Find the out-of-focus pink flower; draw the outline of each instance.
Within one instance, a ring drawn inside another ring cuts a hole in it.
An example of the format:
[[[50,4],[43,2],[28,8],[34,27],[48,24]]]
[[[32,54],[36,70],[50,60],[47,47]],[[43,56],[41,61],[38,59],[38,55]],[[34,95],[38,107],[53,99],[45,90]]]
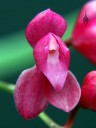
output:
[[[85,77],[82,87],[81,92],[81,96],[80,103],[81,107],[85,108],[86,109],[90,109],[94,111],[96,111],[96,71],[92,71],[88,73]]]
[[[26,119],[33,118],[36,116],[45,109],[48,103],[52,104],[54,106],[67,112],[71,111],[77,104],[79,102],[81,91],[78,83],[76,79],[73,74],[69,71],[68,70],[69,66],[70,54],[69,50],[67,47],[60,38],[63,34],[65,31],[66,27],[66,23],[64,19],[59,15],[53,12],[49,9],[37,15],[29,24],[26,30],[26,36],[30,44],[34,47],[33,51],[34,53],[34,57],[37,65],[32,68],[25,70],[20,76],[17,81],[14,93],[14,99],[18,112]]]
[[[73,44],[77,51],[78,51],[87,58],[94,64],[96,65],[96,1],[94,0],[95,1],[90,1],[86,4],[85,4],[81,10],[76,22],[72,35],[72,40]]]

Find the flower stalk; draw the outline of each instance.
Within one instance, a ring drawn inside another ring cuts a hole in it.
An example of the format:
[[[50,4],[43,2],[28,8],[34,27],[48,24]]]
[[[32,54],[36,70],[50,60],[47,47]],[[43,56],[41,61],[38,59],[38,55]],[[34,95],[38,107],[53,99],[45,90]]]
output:
[[[72,46],[72,40],[73,39],[69,38],[68,39],[64,41],[64,42],[68,48],[71,48]]]
[[[5,83],[7,82],[0,81],[0,90],[1,90],[8,93],[13,94],[13,93],[15,86],[16,85]]]
[[[41,120],[45,122],[45,124],[49,126],[51,128],[63,128],[61,127],[52,120],[46,113],[42,112],[42,113],[38,115]]]
[[[78,110],[79,110],[79,106],[76,106],[78,107],[74,107],[76,108],[70,112],[68,121],[66,123],[64,126],[64,128],[72,128],[76,115]]]

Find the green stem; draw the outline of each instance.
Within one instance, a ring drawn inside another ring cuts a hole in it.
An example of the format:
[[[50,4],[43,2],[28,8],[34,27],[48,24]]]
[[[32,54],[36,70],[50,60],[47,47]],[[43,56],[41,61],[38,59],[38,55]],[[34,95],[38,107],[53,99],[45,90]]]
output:
[[[43,120],[45,123],[47,125],[51,128],[62,128],[52,120],[48,115],[43,112],[39,115],[39,116],[41,120]]]
[[[42,112],[42,113],[38,115],[41,120],[47,125],[51,128],[62,128],[57,124],[46,114],[44,113],[46,112]],[[7,82],[0,81],[0,90],[1,90],[8,93],[13,94],[15,86],[16,85],[5,83]]]
[[[14,86],[15,87],[13,84],[9,84],[5,82],[1,81],[0,82],[0,90],[1,90],[8,93],[13,94],[14,90]]]

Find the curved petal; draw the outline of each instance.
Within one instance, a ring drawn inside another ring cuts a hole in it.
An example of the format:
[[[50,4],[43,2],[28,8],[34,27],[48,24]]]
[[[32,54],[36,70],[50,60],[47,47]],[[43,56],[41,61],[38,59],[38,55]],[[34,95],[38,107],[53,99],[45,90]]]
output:
[[[67,71],[69,67],[69,57],[70,59],[69,49],[64,45],[62,40],[58,37],[55,35],[51,33],[48,34],[39,41],[36,45],[34,49],[34,56],[36,63],[39,68],[44,74],[48,79],[54,88],[58,91],[59,91],[63,88],[65,80],[67,75]]]
[[[61,37],[62,37],[62,36],[64,33],[66,29],[67,25],[65,19],[61,16],[57,14],[49,9],[46,10],[40,13],[33,19],[32,20],[28,25],[26,29],[26,37],[29,43],[33,48],[37,42],[38,41],[44,36],[50,32],[51,32]]]
[[[15,90],[14,93],[14,99],[16,106],[17,109],[21,116],[26,119],[33,118],[38,115],[38,114],[44,110],[47,105],[46,96],[45,98],[44,92],[43,81],[46,81],[46,79],[42,73],[38,71],[36,67],[34,67],[29,69],[28,69],[24,71],[23,71],[18,80],[16,84]]]
[[[70,112],[78,103],[81,95],[81,90],[79,84],[76,79],[74,75],[69,71],[68,70],[68,74],[65,82],[65,86],[63,88],[59,93],[54,90],[55,89],[51,87],[53,86],[46,86],[45,90],[45,94],[47,99],[49,102],[49,103],[58,108],[66,112]]]

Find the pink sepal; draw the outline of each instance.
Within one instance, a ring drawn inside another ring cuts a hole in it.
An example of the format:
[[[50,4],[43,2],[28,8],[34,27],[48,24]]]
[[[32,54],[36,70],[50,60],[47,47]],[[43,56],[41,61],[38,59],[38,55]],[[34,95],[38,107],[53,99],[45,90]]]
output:
[[[49,9],[46,10],[40,13],[35,17],[34,17],[28,25],[26,29],[26,33],[25,34],[28,41],[31,46],[34,47],[37,42],[44,36],[50,32],[51,32],[59,36],[59,37],[63,37],[61,36],[63,35],[65,31],[67,26],[66,22],[64,18],[58,14],[57,14]]]
[[[42,73],[35,67],[28,69],[22,72],[22,73],[18,79],[18,81],[17,81],[14,93],[14,99],[17,110],[23,118],[28,119],[33,118],[43,111],[46,107],[47,106],[47,102],[44,92],[44,83],[42,82],[46,81],[46,79]]]

